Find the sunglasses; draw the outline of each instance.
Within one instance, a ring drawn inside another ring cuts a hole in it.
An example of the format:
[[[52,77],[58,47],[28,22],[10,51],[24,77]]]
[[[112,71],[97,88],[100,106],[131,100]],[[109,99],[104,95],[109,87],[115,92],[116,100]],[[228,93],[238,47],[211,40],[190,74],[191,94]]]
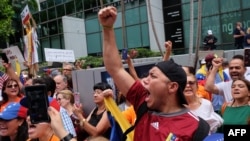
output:
[[[63,69],[63,71],[73,71],[70,69]]]
[[[14,88],[12,87],[16,88],[19,86],[16,84],[12,85],[8,85],[5,87],[10,88]]]
[[[61,101],[63,99],[61,98],[56,98],[57,101]]]
[[[196,84],[196,81],[187,81],[186,85],[187,84],[191,85],[189,86]]]

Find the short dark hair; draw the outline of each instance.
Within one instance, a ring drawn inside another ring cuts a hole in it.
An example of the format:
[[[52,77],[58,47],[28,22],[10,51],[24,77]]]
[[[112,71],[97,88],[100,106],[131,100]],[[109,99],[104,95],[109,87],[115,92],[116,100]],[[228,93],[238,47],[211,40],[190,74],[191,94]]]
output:
[[[236,54],[238,55],[235,55],[232,57],[232,61],[234,59],[239,59],[243,61],[244,61],[244,56],[240,54]]]
[[[44,77],[33,79],[32,83],[34,84],[32,85],[37,84],[45,84],[47,87],[47,92],[51,92],[51,96],[52,98],[56,88],[56,83],[55,82],[51,77],[45,76]]]
[[[93,86],[93,90],[99,89],[103,91],[107,89],[112,89],[112,88],[109,84],[104,82],[99,82],[101,83],[97,83]]]

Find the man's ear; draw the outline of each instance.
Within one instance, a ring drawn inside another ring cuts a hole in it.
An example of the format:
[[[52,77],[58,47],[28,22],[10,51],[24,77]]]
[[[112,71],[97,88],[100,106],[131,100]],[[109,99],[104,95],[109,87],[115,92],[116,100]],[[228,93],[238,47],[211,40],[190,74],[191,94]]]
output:
[[[50,98],[52,96],[52,92],[50,91],[48,91],[47,94]]]

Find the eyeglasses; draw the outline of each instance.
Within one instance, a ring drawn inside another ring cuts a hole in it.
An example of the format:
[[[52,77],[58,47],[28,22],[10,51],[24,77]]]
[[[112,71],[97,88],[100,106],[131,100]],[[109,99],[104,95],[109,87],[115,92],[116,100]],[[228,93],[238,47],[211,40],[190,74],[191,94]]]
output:
[[[16,84],[12,85],[5,86],[8,88],[14,88],[12,87],[16,88],[19,86]]]
[[[189,86],[196,84],[196,81],[187,81],[186,85],[187,84],[191,85]]]
[[[98,94],[102,94],[102,91],[95,91],[94,90],[93,95],[95,94],[100,95]]]
[[[63,71],[73,71],[70,69],[63,69]]]
[[[61,101],[63,99],[61,98],[56,98],[57,101]]]

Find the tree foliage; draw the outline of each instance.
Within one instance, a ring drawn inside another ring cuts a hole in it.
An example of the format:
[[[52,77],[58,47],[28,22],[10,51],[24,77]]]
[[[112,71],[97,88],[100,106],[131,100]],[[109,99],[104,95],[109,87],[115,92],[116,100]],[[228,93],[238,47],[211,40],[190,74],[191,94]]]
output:
[[[14,12],[12,7],[10,3],[9,4],[9,0],[1,0],[0,5],[0,40],[7,41],[8,37],[14,33],[14,30],[12,26],[12,19],[14,15]]]

